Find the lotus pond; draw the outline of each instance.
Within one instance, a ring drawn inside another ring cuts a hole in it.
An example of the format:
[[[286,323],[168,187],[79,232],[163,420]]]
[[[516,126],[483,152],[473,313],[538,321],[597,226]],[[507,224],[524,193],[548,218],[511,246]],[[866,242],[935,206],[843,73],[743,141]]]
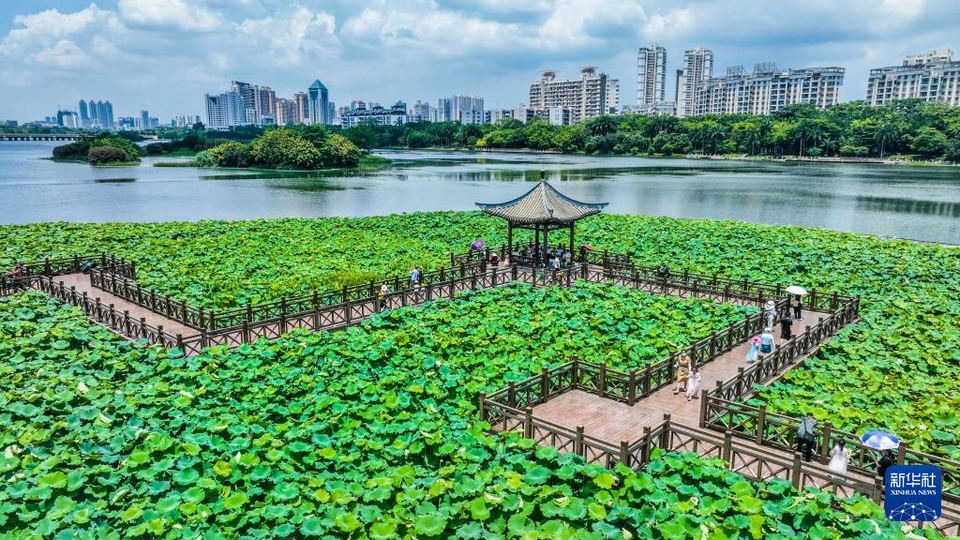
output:
[[[436,335],[437,323],[502,310],[506,319],[514,318],[503,297],[515,293],[550,312],[550,302],[563,303],[562,295],[592,294],[615,305],[621,292],[594,285],[587,291],[533,291],[523,288],[492,291],[383,315],[341,333],[300,333],[231,350],[216,348],[189,359],[174,351],[131,344],[90,323],[76,310],[32,292],[0,300],[0,375],[6,383],[0,394],[0,475],[0,538],[112,539],[129,538],[501,538],[797,538],[906,538],[915,533],[885,519],[881,510],[861,496],[842,501],[819,491],[796,492],[787,482],[749,483],[716,460],[701,460],[690,454],[670,454],[638,473],[622,468],[608,470],[515,437],[485,436],[475,421],[474,393],[552,362],[469,348],[489,327],[456,336]],[[667,333],[697,332],[697,325],[736,314],[737,309],[635,297],[643,305],[611,317],[610,325],[668,310],[679,323]],[[636,329],[636,350],[657,349],[662,335]],[[512,331],[541,319],[511,322]],[[585,325],[605,314],[582,314]]]
[[[888,429],[917,448],[958,459],[960,390],[960,250],[819,229],[622,215],[599,215],[578,224],[578,238],[598,248],[631,253],[639,264],[655,264],[668,260],[673,269],[832,290],[861,296],[861,321],[830,342],[820,354],[759,394],[771,410],[797,416],[809,410],[843,430]],[[135,260],[143,284],[208,307],[226,307],[248,300],[258,301],[316,287],[332,286],[406,272],[413,263],[428,268],[443,266],[450,250],[462,251],[475,238],[494,245],[504,241],[504,224],[481,214],[448,212],[349,219],[338,218],[143,224],[78,224],[56,223],[0,227],[0,265],[15,258],[28,259],[104,250]]]

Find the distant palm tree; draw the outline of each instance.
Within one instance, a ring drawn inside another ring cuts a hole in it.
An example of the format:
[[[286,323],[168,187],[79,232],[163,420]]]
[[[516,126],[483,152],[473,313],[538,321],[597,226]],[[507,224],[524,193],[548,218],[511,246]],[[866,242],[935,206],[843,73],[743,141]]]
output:
[[[875,139],[879,146],[879,153],[881,160],[884,155],[885,145],[887,142],[894,143],[898,139],[899,131],[896,125],[890,122],[880,122],[877,126],[875,134]]]

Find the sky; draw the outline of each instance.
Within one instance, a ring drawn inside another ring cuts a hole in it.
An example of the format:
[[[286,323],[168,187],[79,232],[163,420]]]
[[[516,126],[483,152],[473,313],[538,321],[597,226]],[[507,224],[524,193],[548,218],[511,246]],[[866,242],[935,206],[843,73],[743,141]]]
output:
[[[221,0],[0,0],[0,119],[27,121],[54,114],[59,106],[73,110],[80,99],[112,100],[116,116],[135,116],[141,108],[164,121],[177,114],[204,114],[204,93],[222,93],[234,79],[272,87],[279,97],[290,97],[319,78],[330,90],[330,99],[341,105],[356,99],[383,103],[427,101],[435,105],[438,97],[457,93],[483,96],[487,108],[526,103],[529,85],[546,69],[558,70],[560,78],[574,78],[582,66],[592,65],[620,80],[622,106],[635,103],[637,47],[655,42],[668,49],[667,97],[673,96],[674,72],[680,67],[683,51],[700,45],[714,50],[716,75],[730,66],[772,61],[780,68],[839,66],[847,68],[842,100],[862,99],[869,68],[899,64],[904,56],[939,46],[960,50],[960,0]]]

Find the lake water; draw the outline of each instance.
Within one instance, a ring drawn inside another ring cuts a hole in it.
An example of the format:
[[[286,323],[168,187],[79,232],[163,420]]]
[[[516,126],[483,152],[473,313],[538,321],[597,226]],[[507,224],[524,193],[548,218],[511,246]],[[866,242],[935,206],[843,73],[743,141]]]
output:
[[[557,188],[572,197],[588,201],[608,201],[610,212],[694,218],[737,219],[769,224],[802,225],[955,244],[960,242],[960,168],[789,163],[461,152],[385,151],[380,153],[396,163],[390,168],[374,172],[350,174],[291,174],[185,168],[159,168],[151,165],[171,158],[147,158],[139,167],[93,168],[83,164],[56,163],[46,159],[57,142],[0,142],[0,224],[65,220],[83,222],[236,219],[280,217],[355,216],[421,211],[474,209],[474,202],[497,202],[516,197],[531,187],[542,169]]]

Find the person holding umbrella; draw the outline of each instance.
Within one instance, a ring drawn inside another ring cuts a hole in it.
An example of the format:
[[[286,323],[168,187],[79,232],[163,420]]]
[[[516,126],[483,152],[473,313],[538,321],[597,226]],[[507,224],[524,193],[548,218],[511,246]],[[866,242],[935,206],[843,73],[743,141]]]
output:
[[[776,314],[776,303],[772,300],[768,300],[764,306],[764,315],[766,322],[766,327],[772,328],[774,325]]]
[[[876,461],[877,469],[877,473],[881,478],[885,478],[885,474],[888,468],[896,464],[896,458],[892,450],[899,448],[899,440],[895,436],[883,431],[876,430],[865,433],[861,437],[861,442],[863,446],[876,449],[882,452],[880,458]]]
[[[793,285],[793,286],[787,287],[786,291],[789,293],[794,295],[791,305],[793,312],[793,318],[798,321],[802,320],[802,314],[803,306],[802,297],[806,295],[807,291],[802,287]]]

